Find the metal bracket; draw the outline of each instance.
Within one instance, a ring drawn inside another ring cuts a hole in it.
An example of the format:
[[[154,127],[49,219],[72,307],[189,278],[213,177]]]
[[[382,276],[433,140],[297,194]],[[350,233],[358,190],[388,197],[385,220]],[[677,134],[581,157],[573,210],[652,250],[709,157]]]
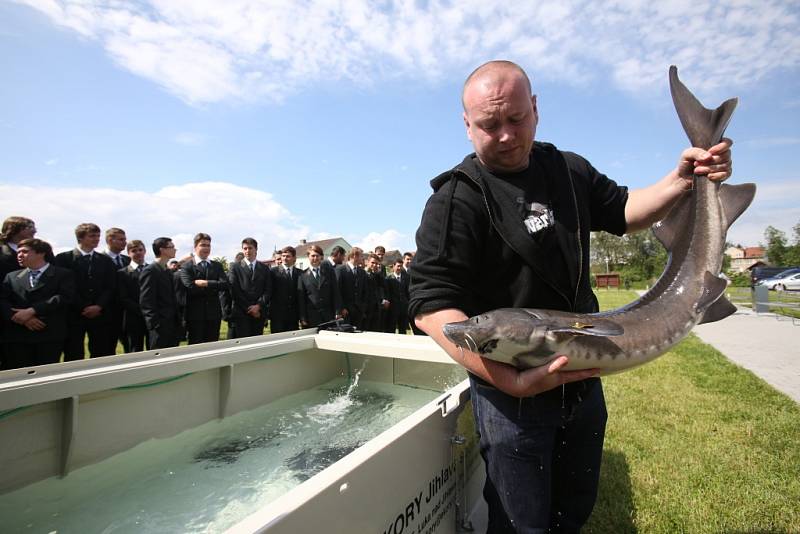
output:
[[[77,396],[73,396],[61,400],[63,408],[61,440],[60,477],[66,477],[69,472],[73,448],[77,431],[77,422],[79,399]]]
[[[234,365],[228,365],[219,368],[219,405],[218,418],[221,419],[225,418],[228,412],[228,406],[232,387],[233,373]]]

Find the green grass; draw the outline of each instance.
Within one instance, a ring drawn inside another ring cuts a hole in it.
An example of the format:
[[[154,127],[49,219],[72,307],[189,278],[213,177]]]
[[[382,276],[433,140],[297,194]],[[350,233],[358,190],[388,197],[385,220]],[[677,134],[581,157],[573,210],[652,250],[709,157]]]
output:
[[[751,373],[733,364],[717,351],[691,335],[670,352],[643,367],[603,379],[609,415],[598,501],[585,533],[800,533],[800,407]],[[635,292],[598,291],[602,309],[614,308],[636,298]]]

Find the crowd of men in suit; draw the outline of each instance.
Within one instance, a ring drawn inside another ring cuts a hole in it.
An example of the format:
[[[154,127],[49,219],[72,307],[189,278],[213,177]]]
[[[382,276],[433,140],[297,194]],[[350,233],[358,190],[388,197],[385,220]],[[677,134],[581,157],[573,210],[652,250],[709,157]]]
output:
[[[258,242],[249,237],[242,240],[240,253],[227,269],[211,257],[211,236],[201,232],[193,237],[193,253],[180,261],[175,258],[176,249],[170,237],[157,237],[150,247],[156,259],[146,262],[148,249],[141,240],[129,240],[121,228],[110,228],[105,231],[106,250],[97,253],[102,230],[94,223],[79,224],[75,230],[77,248],[55,255],[49,243],[35,238],[36,224],[26,217],[10,217],[4,221],[0,237],[0,357],[3,370],[58,362],[85,359],[86,337],[91,358],[116,354],[118,340],[126,353],[177,346],[183,339],[192,344],[219,340],[222,320],[228,321],[228,339],[262,335],[267,327],[274,333],[309,328],[340,319],[364,331],[407,333],[410,326],[408,316],[409,268],[413,254],[406,253],[386,270],[383,261],[385,247],[377,247],[370,254],[357,247],[347,251],[337,245],[326,259],[320,246],[312,245],[308,248],[308,269],[295,268],[296,248],[288,246],[275,253],[271,267],[258,259]]]

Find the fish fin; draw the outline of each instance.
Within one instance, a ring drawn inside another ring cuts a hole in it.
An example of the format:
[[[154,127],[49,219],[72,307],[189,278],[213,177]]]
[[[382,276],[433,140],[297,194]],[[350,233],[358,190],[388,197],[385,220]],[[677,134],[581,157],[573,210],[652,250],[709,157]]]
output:
[[[721,296],[704,312],[702,318],[697,324],[703,324],[721,320],[736,312],[737,308],[725,296]]]
[[[601,337],[618,336],[624,334],[624,328],[616,322],[606,319],[597,319],[592,318],[587,322],[569,320],[559,324],[552,324],[548,325],[548,332],[555,334],[557,337],[564,335],[568,337],[581,336],[597,336]]]
[[[727,281],[715,275],[708,271],[706,271],[704,275],[703,286],[703,292],[695,308],[697,313],[704,313],[708,309],[721,297],[727,287]]]
[[[683,127],[689,138],[692,146],[707,149],[719,143],[739,100],[735,98],[727,100],[714,110],[707,109],[700,102],[678,78],[677,69],[674,65],[669,68],[670,89],[675,107]]]
[[[690,194],[685,194],[678,200],[665,218],[661,221],[656,222],[652,227],[653,234],[661,243],[667,251],[671,251],[674,242],[677,235],[683,235],[686,231],[687,224],[691,224],[692,218],[692,206]]]
[[[752,183],[746,183],[737,185],[721,184],[719,191],[720,200],[728,227],[744,212],[753,200],[756,190],[756,185]]]

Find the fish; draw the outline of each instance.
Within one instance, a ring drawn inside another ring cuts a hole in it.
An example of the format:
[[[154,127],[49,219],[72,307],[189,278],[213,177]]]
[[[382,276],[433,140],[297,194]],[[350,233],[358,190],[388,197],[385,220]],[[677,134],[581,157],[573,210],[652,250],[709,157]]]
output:
[[[562,370],[599,369],[599,374],[611,374],[638,367],[662,355],[688,335],[695,325],[723,320],[737,309],[724,295],[727,283],[720,275],[727,230],[752,202],[756,191],[755,183],[721,184],[701,175],[693,175],[693,188],[679,199],[664,219],[652,225],[653,233],[668,251],[668,259],[664,271],[652,288],[634,302],[614,310],[590,314],[527,308],[502,308],[477,315],[463,321],[443,324],[443,334],[455,345],[484,357],[524,369],[546,365],[561,355],[569,356],[569,362]],[[706,109],[680,80],[675,65],[669,68],[670,89],[678,117],[693,147],[707,149],[720,142],[738,102],[737,97],[727,100],[714,110]]]

